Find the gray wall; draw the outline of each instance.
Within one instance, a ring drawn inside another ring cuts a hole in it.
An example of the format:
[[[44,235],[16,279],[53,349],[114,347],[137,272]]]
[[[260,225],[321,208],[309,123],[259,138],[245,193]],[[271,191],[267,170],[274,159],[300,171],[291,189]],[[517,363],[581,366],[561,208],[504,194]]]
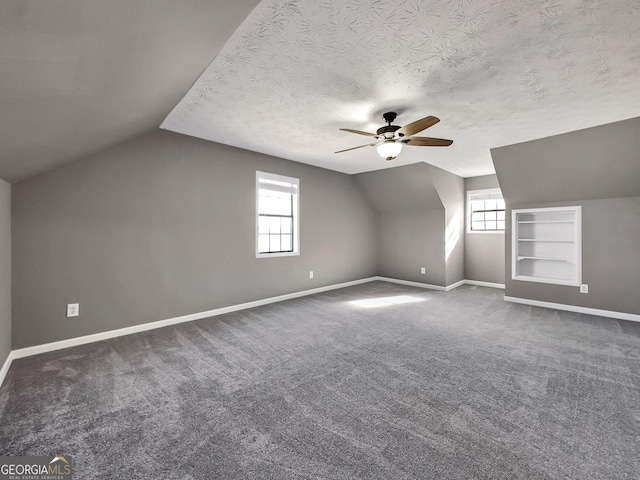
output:
[[[354,175],[357,181],[378,213],[377,231],[378,243],[378,272],[381,276],[442,286],[446,286],[445,249],[445,210],[434,184],[429,164],[421,163]],[[425,267],[426,274],[420,274],[420,267]]]
[[[378,218],[378,271],[380,276],[442,286],[446,286],[446,273],[444,257],[444,231],[445,213],[442,209],[387,212],[380,214]],[[426,271],[424,275],[420,273],[420,267],[425,267]]]
[[[464,214],[465,202],[464,179],[432,165],[428,165],[432,179],[445,210],[445,230],[444,234],[445,252],[446,285],[450,285],[464,279]]]
[[[638,247],[640,238],[640,117],[624,121],[515,145],[493,149],[491,153],[498,178],[508,206],[506,254],[506,295],[516,297],[630,313],[640,314],[640,255]],[[564,205],[581,205],[583,218],[582,238],[583,246],[583,283],[589,284],[589,294],[580,294],[578,288],[511,280],[510,209]]]
[[[0,369],[4,363],[12,348],[11,289],[11,185],[0,179]]]
[[[501,284],[505,284],[505,233],[467,233],[466,219],[468,214],[466,210],[466,191],[494,188],[500,188],[496,174],[464,179],[465,191],[465,233],[464,256],[464,279]]]
[[[292,292],[376,275],[376,215],[351,176],[159,130],[56,170],[46,173],[13,186],[13,349],[150,322]],[[255,173],[256,169],[300,178],[301,246],[299,256],[255,259]],[[65,318],[66,303],[80,302],[80,318]],[[314,270],[315,278],[309,279],[309,270]]]

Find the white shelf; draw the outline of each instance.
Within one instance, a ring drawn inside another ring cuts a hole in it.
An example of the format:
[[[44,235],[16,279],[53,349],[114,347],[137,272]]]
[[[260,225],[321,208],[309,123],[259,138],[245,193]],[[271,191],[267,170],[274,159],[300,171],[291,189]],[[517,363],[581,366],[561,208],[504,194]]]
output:
[[[517,261],[524,260],[535,260],[556,261],[574,263],[573,259],[566,258],[552,257],[529,256],[519,256]]]
[[[531,221],[523,220],[519,220],[518,223],[521,224],[536,224],[557,223],[573,223],[572,221],[562,220],[541,220]]]
[[[571,286],[576,286],[575,280],[571,279],[567,279],[551,277],[546,277],[526,276],[522,275],[518,277],[518,280],[533,282],[540,283],[560,285]]]
[[[529,209],[512,209],[512,278],[516,280],[554,284],[578,286],[582,283],[581,262],[581,207],[577,206],[567,207],[537,208]]]
[[[537,239],[533,238],[529,239],[521,238],[517,240],[520,242],[539,242],[560,243],[572,243],[576,242],[574,240],[554,239]]]

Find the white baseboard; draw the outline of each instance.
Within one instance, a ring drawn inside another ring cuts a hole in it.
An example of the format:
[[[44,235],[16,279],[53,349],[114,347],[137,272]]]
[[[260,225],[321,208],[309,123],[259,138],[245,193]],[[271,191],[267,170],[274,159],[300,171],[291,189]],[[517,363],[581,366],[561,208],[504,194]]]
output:
[[[540,301],[516,297],[505,296],[504,300],[509,302],[555,309],[605,317],[640,322],[640,315],[621,312],[611,311],[591,308],[571,305]]]
[[[448,291],[471,281],[463,280],[446,287],[379,276],[375,276],[347,282],[282,295],[206,311],[133,326],[64,340],[40,345],[18,349],[11,351],[0,372],[0,386],[1,386],[13,360],[39,354],[86,344],[155,329],[219,315],[287,300],[352,286],[375,281],[382,281],[416,287],[444,291]],[[486,287],[494,284],[482,284]],[[483,282],[472,283],[479,284]]]
[[[503,289],[504,291],[505,287],[505,284],[502,284],[489,282],[470,280],[463,280],[464,284],[487,287],[492,288]]]
[[[431,289],[441,291],[446,291],[447,287],[429,284],[411,281],[397,279],[386,277],[378,276],[373,278],[376,280],[404,285],[416,287],[420,288]]]
[[[375,277],[376,280],[383,281],[421,288],[431,289],[441,291],[450,291],[461,286],[466,284],[493,288],[504,289],[506,285],[502,284],[480,281],[468,280],[464,279],[447,286],[442,286],[423,283],[378,276],[379,277]]]
[[[465,280],[461,280],[457,282],[456,282],[445,287],[445,291],[450,291],[461,286],[465,284],[466,282]]]
[[[3,386],[2,385],[11,365],[12,361],[14,357],[13,355],[13,351],[11,351],[8,356],[1,369],[0,370],[0,386]]]

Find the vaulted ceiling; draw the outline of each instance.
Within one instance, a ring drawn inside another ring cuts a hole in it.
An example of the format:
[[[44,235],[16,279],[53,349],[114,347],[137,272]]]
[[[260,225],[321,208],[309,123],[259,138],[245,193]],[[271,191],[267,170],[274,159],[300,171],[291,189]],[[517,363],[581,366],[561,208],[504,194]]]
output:
[[[221,0],[1,0],[0,5],[0,177],[12,183],[63,164],[68,163],[156,128],[215,57],[228,39],[256,5],[258,0],[229,1]]]
[[[635,0],[366,0],[355,2],[336,0],[275,0],[228,2],[221,0],[55,0],[5,0],[0,3],[0,177],[13,183],[161,126],[177,132],[348,173],[356,173],[424,161],[465,177],[494,172],[489,149],[629,118],[640,116],[640,4]],[[371,147],[338,154],[332,152],[370,142],[369,138],[338,131],[338,127],[374,131],[383,124],[381,114],[392,109],[400,114],[395,123],[402,125],[431,114],[442,120],[421,135],[454,139],[452,147],[407,147],[393,163],[381,159]]]

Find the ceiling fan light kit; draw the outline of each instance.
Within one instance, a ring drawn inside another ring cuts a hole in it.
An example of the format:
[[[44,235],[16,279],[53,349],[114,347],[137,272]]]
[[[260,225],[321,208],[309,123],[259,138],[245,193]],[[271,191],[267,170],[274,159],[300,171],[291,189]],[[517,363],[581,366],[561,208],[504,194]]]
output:
[[[402,143],[391,140],[387,140],[380,144],[376,148],[378,153],[381,157],[386,159],[387,161],[395,159],[398,156],[402,149]]]
[[[448,146],[452,144],[452,140],[425,137],[413,137],[411,136],[434,125],[440,121],[437,117],[429,116],[416,121],[402,127],[391,124],[398,115],[394,112],[386,112],[383,117],[387,124],[377,130],[375,134],[358,130],[348,129],[340,129],[340,130],[361,135],[373,137],[380,141],[376,143],[367,144],[335,152],[340,153],[361,148],[368,146],[375,146],[379,155],[389,161],[394,159],[399,155],[402,150],[403,145],[420,146]]]

